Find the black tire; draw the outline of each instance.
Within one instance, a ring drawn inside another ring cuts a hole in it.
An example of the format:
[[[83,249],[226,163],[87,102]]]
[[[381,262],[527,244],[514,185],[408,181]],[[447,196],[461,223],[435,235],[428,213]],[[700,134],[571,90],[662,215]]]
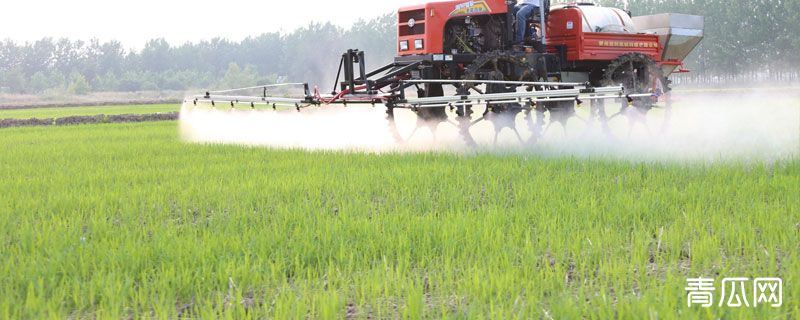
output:
[[[637,94],[654,93],[658,86],[658,82],[663,81],[664,77],[663,72],[652,58],[642,53],[629,53],[620,56],[609,64],[604,70],[603,75],[602,85],[607,86],[614,86],[621,85],[625,90],[626,94]],[[634,99],[634,106],[641,108],[648,108],[652,107],[653,99],[648,97]]]
[[[428,108],[409,109],[413,111],[417,119],[416,126],[418,130],[421,127],[429,127],[434,134],[439,123],[447,121],[448,116],[445,107],[432,107]],[[398,144],[402,145],[406,144],[411,137],[403,137],[396,121],[395,114],[395,107],[387,104],[387,120],[390,133]],[[442,84],[427,84],[417,92],[419,97],[436,97],[443,96],[444,92]]]
[[[418,117],[422,119],[427,121],[436,120],[443,121],[447,119],[446,107],[433,107],[431,108],[420,108],[417,112]],[[419,96],[421,97],[439,97],[444,96],[444,92],[442,84],[435,83],[433,84],[426,84],[425,86],[424,93]]]

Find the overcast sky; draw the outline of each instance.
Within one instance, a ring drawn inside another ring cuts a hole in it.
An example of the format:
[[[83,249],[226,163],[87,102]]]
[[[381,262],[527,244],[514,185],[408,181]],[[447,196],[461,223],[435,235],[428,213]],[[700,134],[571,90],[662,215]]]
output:
[[[260,0],[256,1],[236,0],[219,1],[201,0],[137,0],[133,1],[107,0],[8,0],[3,3],[0,18],[0,39],[11,39],[18,42],[34,41],[43,37],[68,37],[74,39],[120,40],[126,47],[140,49],[146,40],[162,37],[175,44],[212,38],[218,36],[236,40],[249,36],[274,31],[289,32],[308,23],[329,21],[346,28],[359,18],[370,19],[385,13],[395,12],[401,6],[422,3],[431,0],[342,0],[336,1],[316,0],[306,1]]]

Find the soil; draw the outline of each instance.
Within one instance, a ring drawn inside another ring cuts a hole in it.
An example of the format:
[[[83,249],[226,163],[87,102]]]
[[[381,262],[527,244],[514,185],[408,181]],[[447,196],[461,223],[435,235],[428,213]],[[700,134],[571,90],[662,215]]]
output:
[[[54,125],[59,126],[78,125],[108,123],[133,123],[142,122],[165,121],[171,121],[178,120],[179,114],[177,111],[172,113],[138,114],[108,115],[80,116],[74,116],[58,118],[50,118],[40,119],[36,118],[26,119],[0,119],[0,128],[22,127],[41,126],[50,126]]]

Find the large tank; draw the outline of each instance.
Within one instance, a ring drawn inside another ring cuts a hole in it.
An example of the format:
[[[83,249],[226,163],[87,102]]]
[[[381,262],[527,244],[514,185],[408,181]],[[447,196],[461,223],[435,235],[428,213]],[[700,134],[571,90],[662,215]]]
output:
[[[593,4],[563,4],[553,6],[550,11],[567,8],[572,8],[580,11],[583,20],[581,24],[583,32],[596,32],[619,33],[637,33],[636,25],[629,15],[625,11],[615,8],[597,6]]]

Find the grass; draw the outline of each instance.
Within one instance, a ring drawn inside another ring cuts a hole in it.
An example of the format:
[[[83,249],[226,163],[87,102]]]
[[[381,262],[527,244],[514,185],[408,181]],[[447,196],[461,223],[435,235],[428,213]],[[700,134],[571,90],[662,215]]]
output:
[[[111,106],[64,107],[48,108],[14,109],[4,110],[0,109],[0,119],[17,119],[40,118],[56,118],[72,116],[89,116],[103,114],[107,115],[130,114],[146,114],[159,113],[178,112],[180,109],[180,105],[174,104],[161,104],[159,105],[133,105]]]
[[[522,318],[589,319],[622,318],[798,318],[800,289],[800,162],[796,159],[767,164],[715,164],[633,163],[612,160],[544,159],[531,155],[367,154],[285,151],[229,146],[184,144],[179,141],[174,122],[137,124],[108,124],[72,127],[3,129],[0,135],[0,196],[0,291],[0,318],[260,318]],[[718,286],[723,277],[782,277],[785,283],[783,308],[686,308],[686,277],[715,277]]]

